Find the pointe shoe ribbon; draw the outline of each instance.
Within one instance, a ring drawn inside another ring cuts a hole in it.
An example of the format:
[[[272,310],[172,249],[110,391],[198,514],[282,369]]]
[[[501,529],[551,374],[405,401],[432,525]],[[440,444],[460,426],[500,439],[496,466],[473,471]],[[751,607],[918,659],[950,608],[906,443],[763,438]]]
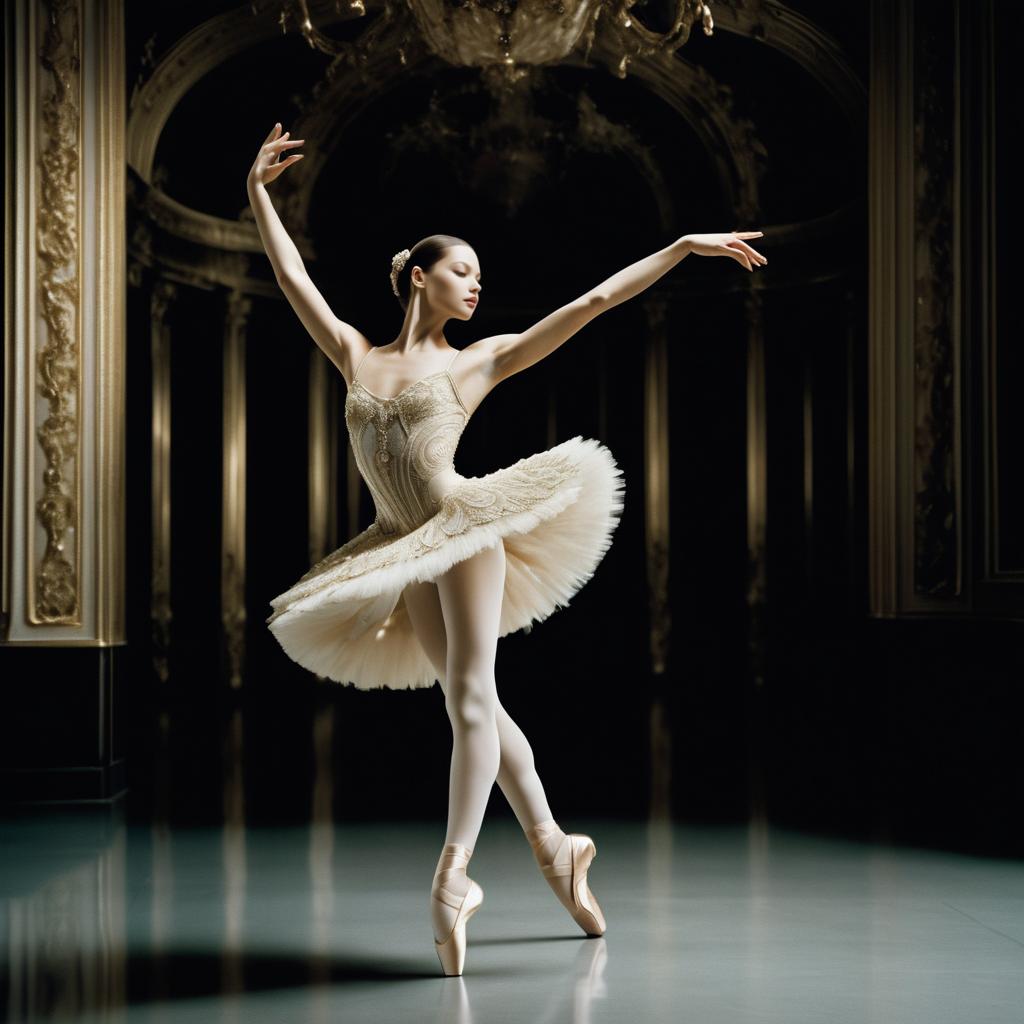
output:
[[[590,836],[579,834],[564,834],[550,863],[543,863],[540,858],[542,849],[549,838],[562,830],[551,819],[534,826],[526,832],[527,838],[536,855],[542,871],[550,886],[576,922],[588,936],[598,936],[605,933],[606,923],[603,913],[587,882],[589,866],[596,855],[596,847]],[[563,885],[554,879],[569,876],[569,891],[567,896]]]
[[[442,850],[442,859],[450,862],[436,873],[431,892],[431,898],[450,906],[458,912],[449,936],[441,942],[434,940],[435,948],[445,976],[459,975],[463,974],[466,946],[466,924],[482,903],[483,891],[477,883],[467,877],[469,887],[464,895],[455,894],[443,884],[454,874],[463,873],[473,851],[459,843],[447,843]]]

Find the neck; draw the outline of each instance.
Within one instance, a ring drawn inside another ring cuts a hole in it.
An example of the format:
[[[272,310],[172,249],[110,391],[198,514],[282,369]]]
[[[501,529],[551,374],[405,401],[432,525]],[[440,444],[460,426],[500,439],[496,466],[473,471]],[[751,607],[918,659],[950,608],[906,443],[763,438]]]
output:
[[[408,310],[400,332],[396,339],[387,346],[403,354],[428,349],[450,347],[444,335],[444,325],[450,318],[424,308],[419,300],[420,296],[416,295]]]

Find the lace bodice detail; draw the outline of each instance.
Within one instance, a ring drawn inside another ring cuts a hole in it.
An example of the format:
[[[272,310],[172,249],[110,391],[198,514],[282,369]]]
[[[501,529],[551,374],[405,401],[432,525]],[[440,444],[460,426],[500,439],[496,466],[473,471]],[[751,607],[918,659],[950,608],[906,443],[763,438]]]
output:
[[[356,374],[345,399],[345,419],[357,466],[375,502],[377,526],[385,533],[412,531],[436,513],[446,492],[462,478],[454,469],[454,455],[469,416],[449,371],[450,367],[415,381],[391,398],[383,398],[363,387]]]

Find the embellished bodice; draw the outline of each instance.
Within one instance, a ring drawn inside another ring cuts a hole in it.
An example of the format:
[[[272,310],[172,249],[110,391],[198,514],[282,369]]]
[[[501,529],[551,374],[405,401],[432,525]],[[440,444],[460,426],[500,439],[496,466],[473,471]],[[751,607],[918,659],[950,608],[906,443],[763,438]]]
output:
[[[410,532],[438,512],[442,498],[462,477],[454,470],[454,455],[469,416],[450,373],[450,367],[413,382],[391,398],[383,398],[363,387],[356,373],[345,400],[345,420],[357,467],[373,498],[378,526],[385,533]]]

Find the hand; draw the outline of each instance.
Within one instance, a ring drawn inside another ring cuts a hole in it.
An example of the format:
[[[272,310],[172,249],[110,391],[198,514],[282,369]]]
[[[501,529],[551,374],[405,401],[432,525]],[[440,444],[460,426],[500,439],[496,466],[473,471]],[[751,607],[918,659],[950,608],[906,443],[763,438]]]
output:
[[[690,251],[705,256],[731,256],[752,272],[751,258],[755,265],[764,265],[768,260],[746,243],[743,239],[763,236],[763,232],[753,231],[751,232],[741,232],[694,234],[683,236],[690,243]]]
[[[268,136],[257,155],[248,176],[248,184],[268,184],[277,178],[286,167],[303,158],[303,154],[294,154],[281,161],[277,159],[286,149],[302,145],[305,140],[288,140],[289,131],[280,136],[281,124],[277,123]]]

